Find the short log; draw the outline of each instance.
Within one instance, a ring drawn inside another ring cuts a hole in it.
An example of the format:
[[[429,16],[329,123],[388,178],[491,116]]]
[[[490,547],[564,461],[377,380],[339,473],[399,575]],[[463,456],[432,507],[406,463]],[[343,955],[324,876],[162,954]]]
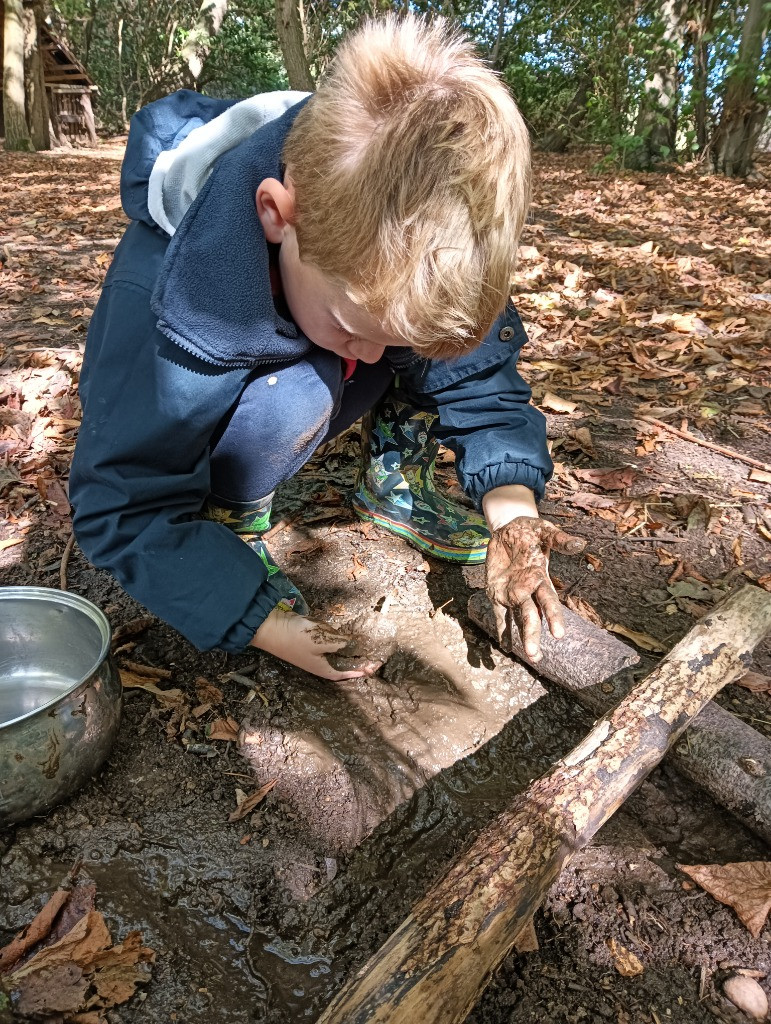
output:
[[[719,704],[710,701],[689,730],[688,737],[677,743],[668,755],[667,762],[708,793],[711,797],[767,843],[771,844],[771,741]],[[572,692],[580,704],[595,716],[604,714],[628,692],[633,682],[629,668],[640,660],[635,652],[608,631],[563,607],[566,635],[559,642],[546,633],[542,639],[542,660],[534,665],[526,656],[517,633],[510,644],[507,639],[499,645],[533,668],[539,675]],[[487,596],[480,590],[469,599],[468,608],[470,619],[491,636],[496,637],[495,617]]]
[[[638,684],[611,713],[600,719],[582,743],[519,797],[470,844],[357,976],[344,987],[319,1020],[319,1024],[415,1024],[458,1024],[467,1017],[492,975],[571,856],[583,847],[656,765],[697,714],[720,688],[743,674],[754,647],[771,627],[771,596],[752,586],[732,594],[699,622],[647,678]]]

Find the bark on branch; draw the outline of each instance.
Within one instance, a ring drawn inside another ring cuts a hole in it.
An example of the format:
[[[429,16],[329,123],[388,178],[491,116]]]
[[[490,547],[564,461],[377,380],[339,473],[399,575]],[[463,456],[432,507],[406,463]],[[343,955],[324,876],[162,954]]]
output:
[[[667,762],[700,787],[766,842],[771,843],[771,741],[719,704],[710,702],[689,729],[688,737],[679,741],[668,754]],[[566,636],[557,642],[546,632],[542,639],[543,659],[534,667],[538,674],[574,694],[579,703],[594,715],[600,716],[617,704],[633,685],[631,673],[625,670],[639,660],[634,650],[605,630],[563,607]],[[494,614],[486,595],[480,591],[470,598],[468,608],[470,619],[491,636],[497,635]],[[505,641],[499,645],[530,665],[519,638],[515,633],[513,648]]]
[[[444,876],[415,907],[410,915],[323,1014],[318,1024],[414,1024],[457,1024],[465,1019],[490,978],[570,857],[583,846],[650,772],[701,709],[722,686],[743,674],[752,649],[771,627],[771,597],[757,588],[748,587],[730,596],[692,629],[652,674],[633,689],[614,711],[599,720],[583,742],[501,813],[455,861]]]

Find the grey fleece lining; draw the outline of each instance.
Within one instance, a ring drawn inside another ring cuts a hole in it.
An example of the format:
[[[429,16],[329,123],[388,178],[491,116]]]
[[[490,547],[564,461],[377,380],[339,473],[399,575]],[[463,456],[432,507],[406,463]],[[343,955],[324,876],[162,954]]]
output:
[[[258,95],[237,103],[211,121],[193,130],[176,149],[160,152],[151,172],[148,187],[148,206],[151,216],[159,227],[172,236],[208,178],[216,161],[222,154],[238,145],[266,123],[277,118],[309,94],[295,91],[282,91]]]

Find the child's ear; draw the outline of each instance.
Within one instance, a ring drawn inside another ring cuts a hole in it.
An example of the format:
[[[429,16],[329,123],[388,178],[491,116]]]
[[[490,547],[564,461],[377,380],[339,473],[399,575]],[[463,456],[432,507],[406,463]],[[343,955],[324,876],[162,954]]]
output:
[[[270,242],[280,243],[284,240],[285,230],[293,225],[295,211],[293,193],[275,178],[268,178],[261,182],[256,193],[256,205],[258,216],[261,222],[266,239]]]

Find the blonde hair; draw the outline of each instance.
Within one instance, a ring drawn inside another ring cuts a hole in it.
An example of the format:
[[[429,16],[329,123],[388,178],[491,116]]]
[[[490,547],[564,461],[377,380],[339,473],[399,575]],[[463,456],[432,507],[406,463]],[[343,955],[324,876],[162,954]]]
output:
[[[381,322],[385,330],[428,357],[451,358],[477,346],[507,303],[518,240],[529,203],[530,153],[528,133],[515,102],[495,73],[476,55],[473,46],[444,21],[390,15],[364,24],[342,42],[326,76],[296,119],[284,146],[283,157],[295,188],[297,240],[301,257],[344,286],[349,297]]]

